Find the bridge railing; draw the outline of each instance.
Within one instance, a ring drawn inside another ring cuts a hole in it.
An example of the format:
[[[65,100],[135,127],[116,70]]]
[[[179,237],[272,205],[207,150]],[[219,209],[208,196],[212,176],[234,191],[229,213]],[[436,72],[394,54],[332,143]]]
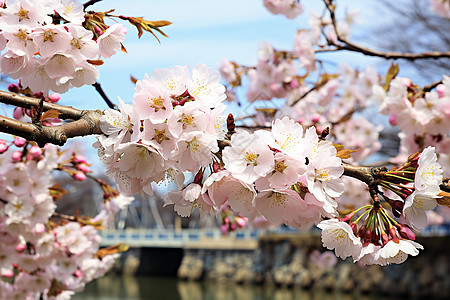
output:
[[[105,229],[100,232],[102,239],[101,246],[108,246],[123,242],[131,247],[160,247],[175,248],[194,247],[194,245],[204,244],[206,246],[210,243],[231,243],[235,246],[241,242],[250,242],[257,243],[259,237],[262,231],[254,230],[247,230],[232,232],[225,238],[219,229],[185,229],[181,230],[167,229],[134,229],[130,228],[123,230],[109,230]],[[214,248],[214,244],[210,245]]]
[[[256,249],[259,237],[269,232],[273,234],[294,233],[298,234],[298,231],[286,228],[279,228],[276,230],[262,230],[250,229],[230,232],[225,238],[219,229],[184,229],[180,230],[168,229],[139,229],[130,228],[123,230],[110,230],[106,229],[101,231],[102,241],[101,246],[111,246],[122,242],[132,247],[155,247],[178,248],[195,248],[240,249]],[[429,227],[420,233],[421,236],[429,237],[430,236],[450,236],[450,226],[447,224],[438,226],[434,225]],[[320,235],[320,230],[314,230],[308,234],[315,234]]]

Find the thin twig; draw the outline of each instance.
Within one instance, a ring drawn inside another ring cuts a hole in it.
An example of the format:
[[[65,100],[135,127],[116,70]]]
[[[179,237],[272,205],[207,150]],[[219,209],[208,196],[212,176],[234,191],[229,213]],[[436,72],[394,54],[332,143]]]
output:
[[[100,83],[97,82],[93,84],[93,85],[96,90],[106,103],[107,104],[109,108],[114,109],[116,108],[116,105],[113,103],[111,101],[107,96],[100,84]]]
[[[328,41],[331,45],[335,46],[339,49],[362,53],[363,54],[369,56],[382,57],[386,59],[405,59],[409,60],[424,59],[435,59],[447,57],[450,57],[450,52],[441,52],[435,51],[431,52],[417,53],[391,52],[390,51],[386,52],[373,49],[366,47],[361,46],[348,40],[342,36],[338,27],[337,22],[334,11],[335,9],[330,0],[323,0],[329,12],[332,24],[336,33],[337,40],[343,44],[337,44],[329,39]]]
[[[314,86],[309,90],[306,92],[291,104],[291,106],[293,106],[297,103],[303,99],[309,94],[317,88],[316,84],[315,86]]]
[[[425,92],[429,92],[430,91],[436,87],[444,81],[440,80],[435,82],[434,82],[427,85],[423,87],[423,91]]]
[[[86,8],[96,3],[102,1],[100,0],[92,0],[88,1],[85,3],[83,5],[84,10],[86,10]]]

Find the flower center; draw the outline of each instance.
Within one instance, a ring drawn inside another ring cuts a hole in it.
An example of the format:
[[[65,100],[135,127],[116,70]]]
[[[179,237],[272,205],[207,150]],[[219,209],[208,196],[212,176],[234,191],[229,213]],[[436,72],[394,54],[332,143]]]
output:
[[[164,99],[159,96],[160,97],[154,98],[149,98],[149,100],[148,102],[151,108],[152,107],[157,113],[160,109],[165,110],[166,110],[165,106],[163,105]]]
[[[48,30],[44,32],[44,42],[51,41],[49,42],[54,42],[54,37],[55,33],[50,30]]]
[[[322,169],[320,170],[316,170],[315,173],[315,178],[322,181],[327,181],[332,179],[330,175],[329,176],[330,171],[326,169]]]
[[[19,18],[19,22],[23,20],[24,19],[29,19],[28,13],[30,12],[26,10],[21,7],[19,11],[18,10],[17,15]]]
[[[283,206],[286,200],[286,196],[284,194],[276,192],[274,192],[271,196],[271,207],[278,206]]]
[[[25,47],[26,46],[28,35],[25,31],[20,28],[17,33],[14,34],[14,36],[21,40],[25,43]]]
[[[187,115],[184,113],[182,113],[181,119],[180,119],[177,121],[183,124],[183,129],[184,129],[188,126],[193,126],[194,122],[194,118],[191,114]]]
[[[82,39],[77,38],[73,38],[70,43],[71,46],[80,50],[81,49],[82,49],[84,43],[80,40]]]
[[[283,161],[275,161],[275,171],[278,172],[283,173],[284,171],[287,167],[284,163],[284,159]]]
[[[259,156],[259,154],[252,153],[246,152],[246,156],[245,154],[244,158],[247,162],[247,165],[254,164],[252,165],[257,166],[257,160]]]
[[[192,151],[197,152],[199,150],[200,146],[200,144],[196,138],[195,136],[191,141],[187,141],[185,142],[189,145],[188,146],[191,150]]]
[[[152,140],[156,140],[160,145],[164,140],[170,140],[165,134],[165,129],[160,130],[156,129],[154,130],[155,134]]]

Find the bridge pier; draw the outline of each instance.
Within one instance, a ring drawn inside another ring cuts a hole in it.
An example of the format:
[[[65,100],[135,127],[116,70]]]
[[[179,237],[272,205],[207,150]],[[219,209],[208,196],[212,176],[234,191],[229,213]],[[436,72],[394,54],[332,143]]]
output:
[[[171,276],[176,276],[183,257],[183,248],[151,248],[145,247],[140,249],[139,266],[136,271],[136,275],[144,275]]]

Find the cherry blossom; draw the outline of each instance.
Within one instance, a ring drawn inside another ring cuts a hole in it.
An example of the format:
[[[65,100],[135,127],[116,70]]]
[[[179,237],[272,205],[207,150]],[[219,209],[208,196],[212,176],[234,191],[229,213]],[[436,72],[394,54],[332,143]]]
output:
[[[105,58],[109,58],[122,48],[121,43],[125,38],[127,31],[125,27],[120,23],[116,23],[108,28],[105,32],[103,32],[97,40],[100,55]]]
[[[360,240],[355,236],[351,227],[347,223],[338,221],[337,219],[332,219],[320,222],[317,226],[322,230],[322,241],[325,247],[330,250],[334,249],[337,256],[343,259],[351,255],[354,259],[359,257],[362,247]]]

